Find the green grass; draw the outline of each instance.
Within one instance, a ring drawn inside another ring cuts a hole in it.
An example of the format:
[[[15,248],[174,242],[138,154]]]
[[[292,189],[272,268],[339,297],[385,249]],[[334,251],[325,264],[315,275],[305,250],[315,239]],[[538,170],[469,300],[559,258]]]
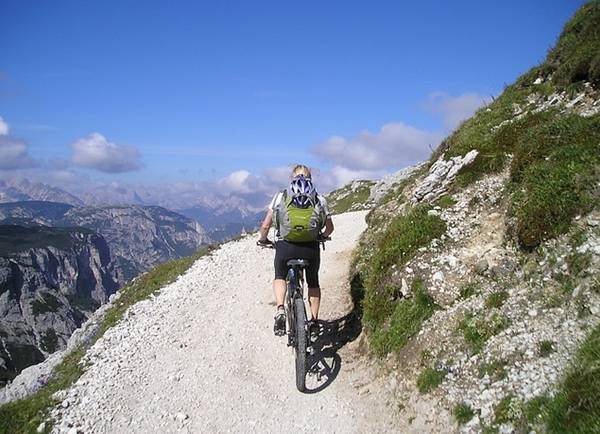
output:
[[[357,209],[365,209],[361,205],[366,204],[371,192],[371,188],[375,183],[372,181],[360,181],[361,185],[357,187],[354,191],[350,191],[350,186],[346,186],[331,193],[327,197],[330,210],[333,214],[340,214],[348,211],[356,205],[359,205]]]
[[[563,88],[586,79],[598,86],[600,85],[600,31],[600,1],[592,1],[580,8],[569,22],[565,26],[555,47],[549,53],[546,61],[548,72],[553,72],[553,82]]]
[[[440,385],[447,374],[445,370],[436,369],[429,367],[422,371],[417,379],[417,386],[420,393],[428,393]]]
[[[393,308],[387,317],[385,324],[375,326],[370,329],[371,334],[370,338],[372,347],[376,354],[382,356],[390,352],[398,351],[405,346],[409,339],[421,330],[422,323],[432,315],[438,307],[432,298],[425,290],[421,281],[415,280],[412,285],[413,297],[392,303],[390,303],[383,308],[388,309]]]
[[[503,330],[508,326],[509,322],[507,318],[496,312],[488,317],[479,317],[469,313],[461,320],[458,326],[458,330],[461,331],[466,342],[471,349],[476,354],[480,352],[490,338]]]
[[[574,217],[590,210],[598,203],[597,197],[598,167],[600,163],[600,153],[597,146],[600,141],[600,115],[586,118],[575,115],[561,115],[553,113],[546,113],[542,115],[531,115],[539,118],[540,122],[523,131],[521,135],[516,138],[514,156],[511,166],[511,189],[513,193],[513,209],[517,222],[516,234],[519,242],[524,248],[533,249],[545,240],[567,232]]]
[[[67,389],[83,374],[85,367],[80,364],[81,359],[85,353],[88,347],[80,347],[68,355],[54,370],[52,379],[36,393],[27,398],[0,406],[0,434],[11,434],[34,433],[41,422],[45,420],[51,408],[58,403],[52,398],[52,394],[59,390]],[[107,312],[99,331],[89,346],[103,335],[105,331],[117,323],[129,307],[157,292],[163,287],[176,280],[178,276],[185,272],[196,260],[210,252],[213,248],[209,247],[201,250],[192,256],[167,262],[156,267],[147,273],[141,276],[133,283],[120,290],[122,295],[119,299]],[[45,432],[49,432],[52,427],[48,424]]]
[[[512,194],[514,214],[517,220],[516,237],[522,247],[529,249],[535,248],[543,241],[566,232],[570,228],[573,217],[590,210],[597,202],[597,184],[599,176],[600,153],[597,148],[600,137],[600,115],[586,118],[573,114],[561,114],[553,110],[531,114],[495,130],[491,129],[494,123],[512,117],[506,112],[519,98],[519,91],[510,87],[498,100],[469,120],[447,140],[448,156],[463,155],[471,149],[478,149],[480,153],[475,162],[459,173],[458,185],[465,185],[488,173],[497,171],[504,167],[507,153],[513,153],[509,190]]]
[[[543,340],[538,343],[538,353],[541,357],[545,357],[549,356],[553,351],[554,353],[554,342],[550,340]]]
[[[456,201],[449,195],[442,195],[435,203],[435,205],[440,207],[444,209],[449,208],[456,204]]]
[[[495,407],[495,413],[494,424],[513,423],[519,421],[523,418],[524,414],[524,406],[522,402],[513,395],[508,395],[503,398]]]
[[[372,342],[377,353],[384,354],[392,350],[401,348],[409,337],[418,331],[421,323],[430,316],[435,308],[433,301],[424,289],[422,284],[419,280],[412,281],[414,298],[401,301],[399,287],[389,276],[390,269],[394,266],[400,267],[414,257],[420,247],[428,245],[430,241],[442,235],[446,229],[445,222],[438,217],[428,215],[429,206],[420,205],[408,210],[407,214],[396,217],[389,225],[378,241],[375,250],[368,263],[365,280],[364,322],[372,338]]]
[[[465,403],[461,403],[454,406],[453,413],[458,423],[462,425],[465,424],[471,420],[475,414],[475,413],[471,407]]]
[[[474,295],[478,292],[479,286],[475,283],[468,283],[461,287],[459,291],[459,298],[463,300],[469,298]]]
[[[485,306],[489,308],[500,308],[508,298],[509,296],[508,292],[504,290],[499,290],[501,291],[496,291],[488,295],[485,301]]]
[[[576,277],[581,275],[588,271],[591,264],[592,257],[590,252],[583,254],[575,251],[566,257],[565,260],[568,266],[569,272],[572,276]]]
[[[430,205],[418,205],[408,210],[406,214],[395,217],[379,240],[376,252],[371,259],[368,275],[369,283],[373,286],[383,281],[389,269],[393,265],[401,266],[413,258],[420,247],[427,246],[429,242],[445,233],[447,224],[437,216],[429,215]]]
[[[506,368],[507,361],[497,359],[490,362],[481,364],[478,370],[479,378],[482,378],[487,375],[493,382],[498,381],[503,379],[507,377]]]
[[[35,433],[37,428],[41,422],[45,420],[49,410],[58,403],[52,397],[53,393],[67,388],[83,374],[85,368],[79,363],[85,352],[83,349],[79,348],[66,356],[62,363],[55,368],[52,379],[41,389],[29,398],[5,404],[0,407],[0,433],[5,434]],[[47,426],[45,432],[50,432],[51,427]]]
[[[600,433],[600,326],[596,326],[578,350],[564,379],[561,383],[558,394],[548,403],[546,410],[547,414],[546,418],[547,430],[551,433]]]

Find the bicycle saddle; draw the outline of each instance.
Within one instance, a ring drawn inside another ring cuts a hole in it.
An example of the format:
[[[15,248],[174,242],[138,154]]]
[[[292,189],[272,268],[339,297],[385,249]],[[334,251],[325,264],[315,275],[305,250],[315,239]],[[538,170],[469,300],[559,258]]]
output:
[[[304,259],[293,259],[287,261],[287,266],[289,267],[293,267],[295,266],[304,268],[309,266],[310,262],[308,260]]]

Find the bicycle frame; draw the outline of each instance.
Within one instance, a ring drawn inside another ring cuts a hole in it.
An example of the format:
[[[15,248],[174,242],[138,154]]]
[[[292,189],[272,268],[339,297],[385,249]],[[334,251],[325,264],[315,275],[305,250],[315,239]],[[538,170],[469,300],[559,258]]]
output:
[[[303,276],[304,268],[297,266],[289,266],[288,273],[286,279],[286,304],[288,327],[288,346],[295,346],[296,342],[295,329],[295,315],[293,307],[294,305],[294,300],[298,298],[303,299]]]

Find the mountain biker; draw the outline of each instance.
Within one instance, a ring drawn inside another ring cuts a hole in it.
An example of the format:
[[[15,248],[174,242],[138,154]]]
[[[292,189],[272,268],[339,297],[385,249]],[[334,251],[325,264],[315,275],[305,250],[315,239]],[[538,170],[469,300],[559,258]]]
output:
[[[307,259],[310,265],[306,270],[306,279],[308,286],[308,296],[312,318],[309,322],[309,331],[313,335],[318,333],[318,317],[321,293],[318,275],[320,263],[320,253],[319,242],[316,240],[304,242],[292,242],[282,238],[277,227],[275,247],[276,251],[274,262],[275,272],[275,278],[273,282],[273,289],[276,301],[276,313],[274,319],[274,334],[280,336],[285,334],[286,321],[284,303],[286,288],[287,260],[292,259]],[[315,208],[322,217],[323,229],[322,236],[327,237],[333,232],[334,227],[326,200],[323,196],[317,194],[312,183],[311,169],[304,165],[296,165],[291,174],[291,182],[288,189],[277,193],[271,201],[264,219],[259,231],[260,238],[258,244],[269,244],[268,233],[275,217],[277,221],[279,206],[285,204],[285,200],[290,194],[291,200],[291,205],[295,205],[297,198],[302,203],[304,197],[309,196],[315,197],[314,204]],[[306,204],[300,203],[301,207]]]

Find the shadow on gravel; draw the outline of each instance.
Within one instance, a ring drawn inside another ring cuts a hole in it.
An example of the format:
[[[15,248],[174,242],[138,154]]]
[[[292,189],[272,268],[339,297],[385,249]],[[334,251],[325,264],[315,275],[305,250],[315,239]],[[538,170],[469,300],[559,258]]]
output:
[[[342,360],[338,352],[342,347],[358,338],[362,330],[362,300],[364,293],[361,277],[356,273],[351,282],[351,293],[354,307],[352,311],[339,319],[324,321],[319,321],[320,327],[320,334],[317,340],[313,344],[313,353],[308,359],[308,373],[306,394],[317,393],[325,389],[335,380],[341,369]]]

